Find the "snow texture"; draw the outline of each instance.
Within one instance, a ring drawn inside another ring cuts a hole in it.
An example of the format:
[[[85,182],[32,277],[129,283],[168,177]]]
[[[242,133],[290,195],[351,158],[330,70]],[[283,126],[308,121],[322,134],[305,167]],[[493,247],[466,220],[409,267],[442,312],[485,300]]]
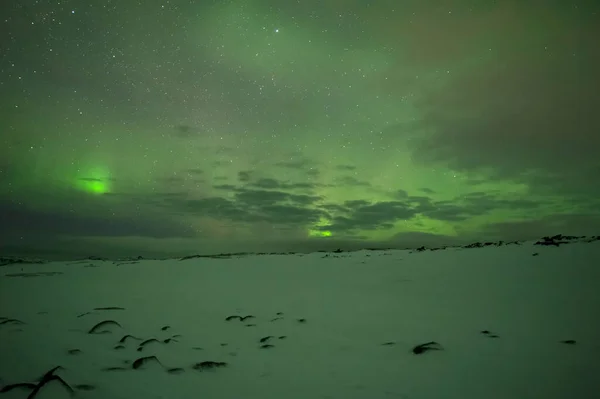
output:
[[[269,399],[393,399],[534,399],[597,398],[600,391],[600,242],[594,238],[548,237],[538,242],[482,244],[454,248],[273,255],[190,257],[184,259],[111,261],[99,257],[75,262],[45,262],[3,258],[0,270],[0,399],[25,398],[148,399],[152,398]]]

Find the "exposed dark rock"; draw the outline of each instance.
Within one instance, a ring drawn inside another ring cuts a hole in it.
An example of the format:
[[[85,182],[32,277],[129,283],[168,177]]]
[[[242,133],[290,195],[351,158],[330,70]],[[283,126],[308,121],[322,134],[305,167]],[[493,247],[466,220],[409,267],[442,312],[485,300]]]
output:
[[[411,351],[415,354],[421,354],[427,351],[432,350],[442,350],[442,348],[438,343],[434,341],[430,341],[430,342],[425,343],[415,346]]]
[[[122,326],[117,322],[113,320],[105,320],[103,321],[98,323],[91,328],[88,332],[88,334],[98,334],[111,332],[112,331],[108,330],[103,329],[110,326],[116,326],[120,328],[122,328]]]
[[[167,369],[167,372],[170,374],[180,374],[185,372],[186,371],[182,368],[176,367],[178,368],[171,368]]]
[[[573,345],[577,343],[576,342],[575,340],[568,339],[570,340],[564,340],[560,341],[560,343]]]
[[[157,363],[162,366],[164,367],[157,357],[155,356],[145,356],[147,357],[142,357],[135,360],[132,364],[132,368],[136,370],[137,370],[150,363]]]
[[[202,362],[196,363],[191,367],[195,370],[201,371],[219,368],[226,367],[227,363],[226,362],[204,361]]]
[[[34,399],[43,387],[53,381],[57,381],[67,391],[72,395],[74,392],[73,388],[63,379],[59,376],[55,374],[58,369],[63,368],[60,366],[56,366],[48,371],[39,379],[37,383],[30,383],[26,382],[11,384],[5,386],[0,389],[0,393],[8,392],[14,389],[30,389],[31,391],[27,398],[28,399]]]
[[[26,324],[22,321],[17,319],[8,318],[4,318],[6,319],[0,321],[0,325],[22,325]]]
[[[0,388],[0,393],[4,393],[9,392],[16,389],[31,390],[32,390],[36,387],[36,383],[30,383],[24,382],[22,383],[8,384]]]
[[[140,343],[138,349],[137,347],[137,351],[142,351],[146,345],[153,343],[160,343],[162,342],[155,338],[149,338],[151,339],[147,339]]]
[[[142,339],[129,334],[128,334],[124,336],[119,340],[119,343],[124,343],[128,340],[136,340],[141,341]]]
[[[5,277],[22,277],[26,278],[30,277],[51,276],[60,275],[64,273],[60,272],[23,272],[21,273],[10,273],[5,275]]]

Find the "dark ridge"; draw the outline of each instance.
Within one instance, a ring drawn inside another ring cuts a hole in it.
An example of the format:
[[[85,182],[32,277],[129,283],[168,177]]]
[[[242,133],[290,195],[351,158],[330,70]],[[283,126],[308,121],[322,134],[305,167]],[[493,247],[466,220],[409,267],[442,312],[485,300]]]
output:
[[[161,330],[162,331],[166,331],[171,328],[169,325],[166,325],[162,327]]]
[[[488,330],[483,330],[479,332],[489,338],[498,338],[500,337],[496,334],[492,333]]]
[[[187,255],[189,256],[185,256],[179,259],[181,261],[192,259],[203,257],[200,255]]]
[[[121,344],[117,345],[112,349],[117,350],[121,350],[125,349],[125,346],[123,345],[119,345]]]
[[[145,346],[152,343],[160,343],[167,344],[171,342],[179,342],[174,338],[180,335],[176,335],[169,338],[167,338],[163,340],[162,341],[155,338],[153,338],[147,339],[140,343],[138,349],[136,350],[141,351],[142,351]]]
[[[69,351],[68,349],[68,354],[71,355],[77,355],[83,352],[79,349],[70,349]]]
[[[125,310],[125,308],[121,307],[97,307],[92,310]]]
[[[220,346],[223,347],[227,346],[229,344],[227,343],[220,343]]]
[[[283,319],[283,317],[277,317],[270,320],[272,322]]]
[[[186,371],[182,368],[170,368],[166,371],[170,374],[180,374]]]
[[[5,274],[5,277],[22,277],[26,278],[44,276],[51,276],[63,274],[62,272],[23,272],[19,273],[13,273]]]
[[[109,259],[108,258],[93,256],[89,256],[89,257],[83,259],[83,260],[87,260],[104,261],[109,261]]]
[[[255,324],[247,324],[244,326],[249,327],[253,327],[257,325]]]
[[[441,346],[436,342],[435,341],[431,341],[426,343],[415,346],[412,350],[413,354],[421,354],[427,351],[432,350],[442,350]]]
[[[393,342],[389,341],[391,342],[387,342],[380,344],[383,346],[392,346],[396,344],[397,343]]]
[[[15,389],[27,389],[31,390],[35,388],[37,384],[33,383],[16,383],[14,384],[9,384],[4,386],[0,389],[0,393],[5,393],[11,391]]]
[[[5,320],[0,321],[0,325],[5,325],[9,324],[16,325],[20,325],[27,324],[22,321],[17,319],[7,318],[3,319]]]
[[[140,341],[143,339],[133,336],[129,334],[128,334],[124,336],[119,340],[119,343],[125,343],[127,339],[139,340]]]
[[[297,318],[297,322],[302,323],[306,323],[306,319],[302,318],[298,319]]]
[[[162,342],[155,338],[149,338],[151,339],[147,339],[140,343],[138,348],[136,350],[141,352],[144,348],[145,346],[151,343],[160,343]]]
[[[276,314],[277,316],[281,316],[285,313],[281,312],[277,312]]]
[[[145,356],[147,357],[142,357],[135,360],[132,364],[132,368],[136,370],[143,366],[147,363],[153,361],[164,367],[161,362],[160,362],[156,356]]]
[[[91,312],[87,312],[80,314],[75,317],[80,318],[84,316],[92,314]]]
[[[115,262],[114,264],[117,266],[126,265],[137,264],[140,262],[138,261],[128,261],[124,262]]]
[[[273,338],[275,337],[268,335],[270,336],[267,336],[260,338],[259,342],[261,343],[265,343],[267,341],[272,338]]]
[[[533,253],[532,256],[537,256],[540,254],[536,252],[537,253]]]
[[[288,337],[284,335],[278,337],[279,340],[282,340]]]
[[[558,247],[562,244],[567,244],[571,241],[575,239],[583,238],[584,237],[570,236],[566,236],[559,234],[551,237],[547,236],[543,237],[540,241],[538,241],[533,245],[554,246]]]
[[[29,259],[13,257],[14,256],[10,256],[6,257],[0,257],[0,266],[4,266],[14,264],[44,264],[47,262],[46,261],[34,259]]]
[[[119,327],[119,329],[123,327],[117,322],[113,320],[105,320],[103,321],[98,323],[91,328],[88,332],[88,334],[95,334],[109,332],[108,330],[100,331],[99,330],[104,327],[111,325],[115,325]]]
[[[180,261],[198,258],[202,258],[221,259],[228,259],[232,258],[235,254],[213,254],[211,255],[193,255],[185,256],[179,259]]]
[[[203,350],[203,348],[201,347],[192,347],[193,350]]]
[[[574,340],[568,339],[570,340],[564,340],[560,341],[560,343],[574,345],[572,344],[576,344],[576,341]]]
[[[206,370],[219,368],[226,367],[228,364],[225,362],[204,361],[202,362],[196,363],[191,367],[195,370],[202,371]]]
[[[239,320],[244,321],[248,319],[253,319],[256,317],[252,315],[247,315],[239,318],[241,319]]]
[[[48,378],[53,375],[58,370],[63,368],[60,366],[56,366],[49,370],[45,373],[39,378],[38,379],[39,382],[43,381],[43,380]]]
[[[57,381],[71,394],[75,393],[69,384],[64,381],[61,377],[54,374],[58,369],[63,368],[60,366],[56,366],[45,373],[39,380],[37,384],[31,383],[23,383],[11,384],[4,387],[0,390],[1,393],[7,392],[13,389],[20,388],[24,388],[32,390],[26,399],[33,399],[45,385],[53,381]]]
[[[229,316],[225,318],[225,321],[230,321],[236,319],[240,320],[240,321],[242,320],[241,316],[233,315],[231,316]]]
[[[274,348],[275,346],[271,344],[264,344],[260,346],[261,349],[265,349]]]

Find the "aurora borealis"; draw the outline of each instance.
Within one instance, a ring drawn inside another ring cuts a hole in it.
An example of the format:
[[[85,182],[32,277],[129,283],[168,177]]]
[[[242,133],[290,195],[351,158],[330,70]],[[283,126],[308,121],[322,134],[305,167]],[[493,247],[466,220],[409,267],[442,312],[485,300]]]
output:
[[[450,244],[467,241],[534,238],[548,234],[597,234],[600,230],[600,45],[600,3],[593,1],[498,2],[494,1],[264,1],[57,1],[9,0],[0,7],[0,252],[62,257],[91,255],[114,256],[167,256],[193,253],[281,251]]]

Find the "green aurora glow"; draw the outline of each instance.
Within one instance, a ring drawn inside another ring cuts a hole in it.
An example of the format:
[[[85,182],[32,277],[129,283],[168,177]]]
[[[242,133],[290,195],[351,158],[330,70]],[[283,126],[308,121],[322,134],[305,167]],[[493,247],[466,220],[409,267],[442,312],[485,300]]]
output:
[[[264,1],[124,3],[113,9],[96,0],[80,4],[42,4],[30,9],[15,6],[4,23],[10,37],[2,45],[0,117],[3,144],[0,148],[0,210],[19,227],[1,233],[8,250],[68,253],[75,239],[82,251],[167,253],[301,250],[339,247],[408,246],[478,239],[510,239],[559,232],[588,233],[598,227],[598,186],[589,183],[600,169],[597,153],[599,124],[593,111],[598,105],[596,70],[600,70],[600,58],[596,42],[598,6],[591,2],[578,8],[553,3],[542,12],[527,4],[457,1],[438,7],[426,2],[310,2],[305,3]],[[59,232],[53,219],[63,220]],[[31,227],[46,219],[48,225]]]

